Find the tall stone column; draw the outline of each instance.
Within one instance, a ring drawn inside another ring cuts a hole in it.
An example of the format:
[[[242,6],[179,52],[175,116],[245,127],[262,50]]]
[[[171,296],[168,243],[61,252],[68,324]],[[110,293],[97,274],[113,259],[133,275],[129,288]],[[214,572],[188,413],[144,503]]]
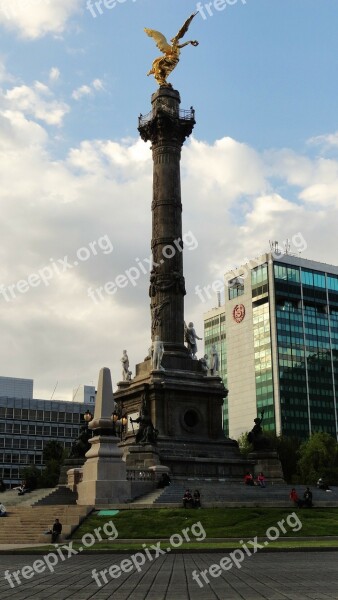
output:
[[[183,269],[182,212],[180,170],[181,151],[184,141],[191,133],[195,124],[194,110],[180,111],[180,97],[179,92],[169,87],[160,87],[152,97],[152,112],[146,117],[141,116],[139,120],[139,132],[144,141],[150,140],[152,144],[153,164],[152,240],[151,244],[153,259],[153,268],[151,272],[149,293],[150,299],[152,341],[157,335],[164,344],[165,352],[186,354],[184,343],[184,305],[185,285]]]

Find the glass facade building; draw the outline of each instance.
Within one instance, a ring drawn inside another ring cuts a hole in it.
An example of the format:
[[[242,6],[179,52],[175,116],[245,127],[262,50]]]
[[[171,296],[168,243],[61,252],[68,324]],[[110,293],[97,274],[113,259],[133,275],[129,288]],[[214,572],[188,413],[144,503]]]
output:
[[[208,358],[209,366],[211,362],[212,346],[215,344],[219,357],[219,375],[223,380],[224,385],[227,389],[227,361],[225,337],[226,337],[225,326],[225,310],[223,306],[210,311],[204,315],[204,350]],[[228,411],[228,404],[225,398],[223,408],[223,428],[227,436],[229,432]]]
[[[78,437],[80,425],[82,422],[84,413],[88,410],[93,411],[93,403],[88,404],[77,402],[36,400],[36,399],[0,397],[0,476],[8,486],[12,486],[22,480],[22,472],[26,467],[34,465],[39,469],[43,469],[43,449],[50,440],[58,440],[65,449],[70,449],[74,440]]]
[[[225,371],[222,375],[229,389],[228,404],[229,432],[231,437],[238,438],[241,433],[252,429],[254,418],[264,410],[264,429],[304,439],[314,432],[324,431],[338,438],[337,405],[338,391],[338,267],[325,264],[286,254],[268,253],[240,267],[235,273],[226,273],[227,290],[224,311],[224,325],[220,342],[222,354],[227,357],[223,364]],[[205,324],[206,348],[210,348],[206,332],[210,331],[210,339],[214,339],[219,327],[209,312]]]
[[[337,436],[337,411],[338,325],[338,276],[327,271],[274,263],[274,274],[277,323],[278,353],[278,371],[280,386],[280,399],[282,411],[282,431],[287,434],[299,433],[303,437],[317,431],[324,431]]]

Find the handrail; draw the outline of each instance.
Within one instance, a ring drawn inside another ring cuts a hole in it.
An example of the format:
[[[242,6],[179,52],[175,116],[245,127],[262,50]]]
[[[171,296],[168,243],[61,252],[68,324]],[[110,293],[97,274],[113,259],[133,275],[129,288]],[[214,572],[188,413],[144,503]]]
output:
[[[160,112],[166,113],[173,117],[177,118],[177,116],[180,120],[191,121],[195,121],[195,111],[192,106],[189,110],[184,110],[180,109],[178,112],[173,108],[169,107],[164,104],[158,106],[156,111],[153,110],[146,115],[140,114],[139,119],[139,128],[145,125],[148,123]]]

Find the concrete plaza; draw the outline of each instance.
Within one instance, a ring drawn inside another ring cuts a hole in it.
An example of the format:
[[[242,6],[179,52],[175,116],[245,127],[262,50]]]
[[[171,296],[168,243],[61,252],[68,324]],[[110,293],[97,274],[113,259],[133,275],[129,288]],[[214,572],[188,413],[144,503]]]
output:
[[[112,581],[107,570],[108,583],[99,588],[92,577],[92,570],[102,571],[129,558],[128,554],[98,554],[74,556],[56,566],[54,574],[47,573],[35,574],[29,581],[20,578],[25,582],[12,588],[4,577],[6,569],[11,573],[24,567],[33,565],[34,561],[42,559],[42,555],[0,555],[0,600],[107,600],[111,598],[117,600],[338,600],[337,552],[301,552],[257,554],[245,560],[240,569],[234,567],[215,579],[209,575],[210,583],[202,588],[192,579],[192,571],[200,572],[219,562],[229,552],[210,553],[168,554],[152,561],[147,561],[140,572],[123,573],[116,579]]]

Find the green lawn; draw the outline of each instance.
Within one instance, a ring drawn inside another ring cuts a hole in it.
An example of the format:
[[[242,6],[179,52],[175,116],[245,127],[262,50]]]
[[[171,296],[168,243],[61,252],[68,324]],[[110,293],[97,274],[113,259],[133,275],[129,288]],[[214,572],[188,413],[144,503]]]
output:
[[[338,509],[332,508],[323,509],[319,508],[296,510],[291,509],[255,508],[214,508],[201,510],[175,509],[124,510],[114,517],[99,517],[95,514],[88,517],[72,537],[79,540],[86,533],[93,533],[95,529],[112,520],[118,532],[118,539],[165,539],[200,521],[205,532],[207,538],[228,538],[247,539],[257,536],[262,537],[270,527],[278,527],[278,521],[292,519],[289,523],[285,522],[284,526],[288,532],[283,535],[288,537],[325,536],[338,536]],[[294,512],[302,523],[302,528],[298,530],[298,522],[290,516]],[[106,537],[101,530],[102,538]],[[190,539],[194,539],[192,534]]]

